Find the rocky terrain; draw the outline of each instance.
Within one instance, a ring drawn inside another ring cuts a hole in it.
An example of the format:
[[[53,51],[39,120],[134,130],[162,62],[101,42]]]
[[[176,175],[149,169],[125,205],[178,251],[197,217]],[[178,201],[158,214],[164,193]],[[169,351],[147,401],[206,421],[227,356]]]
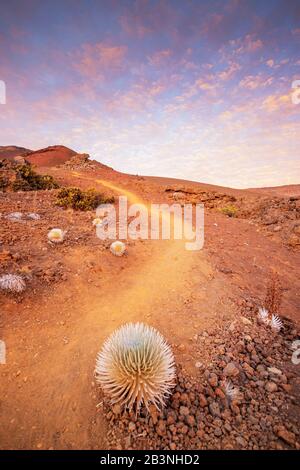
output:
[[[0,146],[0,159],[14,159],[14,157],[19,156],[23,156],[28,154],[32,152],[32,150],[24,148],[25,147],[9,146]]]
[[[10,293],[0,289],[0,339],[5,340],[7,348],[7,362],[0,365],[0,417],[5,426],[0,429],[0,448],[67,449],[77,448],[230,449],[299,449],[299,366],[292,363],[292,343],[299,338],[299,197],[295,195],[281,196],[257,190],[238,190],[175,180],[126,175],[90,159],[87,154],[68,153],[60,159],[56,145],[32,156],[39,174],[52,176],[60,187],[76,186],[82,189],[94,188],[107,196],[127,195],[130,203],[173,202],[203,202],[205,207],[205,245],[200,252],[187,252],[181,240],[127,240],[126,253],[122,258],[113,257],[109,250],[110,241],[97,239],[92,222],[95,212],[59,208],[55,203],[59,189],[0,192],[0,273],[21,275],[27,287],[22,293]],[[130,321],[143,321],[157,328],[172,346],[176,359],[178,378],[174,392],[161,414],[155,411],[137,417],[110,406],[93,378],[96,355],[107,336],[120,325]],[[268,303],[268,286],[276,274],[281,293],[276,309],[284,327],[277,333],[257,319],[258,308]],[[49,230],[57,226],[66,232],[64,242],[56,245],[49,243],[47,236]],[[1,176],[14,175],[14,163],[3,162]]]
[[[293,248],[299,249],[300,245],[300,195],[286,196],[283,197],[277,196],[271,192],[268,196],[264,194],[243,193],[240,191],[237,195],[226,192],[214,190],[209,191],[205,190],[197,190],[187,187],[177,186],[173,186],[165,188],[165,190],[175,202],[186,203],[203,203],[207,209],[216,209],[226,214],[226,208],[232,209],[228,216],[246,219],[258,226],[269,235],[274,235],[281,239],[285,244]]]
[[[291,363],[291,343],[299,338],[299,332],[286,320],[283,332],[278,334],[258,321],[253,308],[249,309],[245,301],[240,309],[245,314],[232,322],[223,322],[217,328],[203,331],[193,337],[199,360],[195,364],[197,372],[194,376],[188,376],[183,369],[179,367],[177,384],[171,398],[163,412],[158,412],[154,407],[148,412],[144,408],[139,418],[133,413],[124,413],[117,404],[111,407],[100,394],[98,412],[104,408],[109,425],[107,440],[108,449],[164,449],[169,450],[204,449],[274,449],[278,450],[291,448],[300,449],[300,405],[299,401],[300,379],[299,367]]]

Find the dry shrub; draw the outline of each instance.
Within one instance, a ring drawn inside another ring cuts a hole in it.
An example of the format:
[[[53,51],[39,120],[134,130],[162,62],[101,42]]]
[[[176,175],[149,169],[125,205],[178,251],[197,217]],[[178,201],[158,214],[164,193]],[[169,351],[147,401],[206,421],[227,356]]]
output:
[[[272,272],[269,277],[267,288],[266,296],[264,306],[271,315],[279,312],[280,307],[282,299],[282,287],[281,283],[279,279],[278,273]]]
[[[25,191],[42,190],[57,189],[59,186],[52,176],[48,175],[40,175],[34,171],[30,164],[25,164],[16,166],[16,178],[12,185],[12,191]]]
[[[229,217],[236,217],[238,210],[234,205],[228,205],[219,209],[220,212]]]
[[[96,209],[100,204],[110,203],[114,203],[114,198],[109,198],[98,192],[93,189],[89,189],[84,191],[79,188],[75,187],[71,187],[67,188],[62,188],[58,193],[55,204],[61,207],[67,208],[71,208],[77,210],[83,210],[83,211]]]

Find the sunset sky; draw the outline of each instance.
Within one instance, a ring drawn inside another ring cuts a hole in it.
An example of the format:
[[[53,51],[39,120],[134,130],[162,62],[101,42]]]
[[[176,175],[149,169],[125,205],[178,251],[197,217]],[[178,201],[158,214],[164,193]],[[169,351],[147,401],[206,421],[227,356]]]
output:
[[[0,145],[16,145],[36,149],[50,145],[63,144],[77,151],[89,153],[92,157],[118,170],[135,174],[169,176],[234,187],[253,187],[300,183],[300,105],[292,102],[292,82],[300,78],[300,0],[269,1],[241,0],[217,1],[183,0],[121,0],[57,1],[11,0],[0,4],[0,79],[6,83],[6,104],[0,104]]]

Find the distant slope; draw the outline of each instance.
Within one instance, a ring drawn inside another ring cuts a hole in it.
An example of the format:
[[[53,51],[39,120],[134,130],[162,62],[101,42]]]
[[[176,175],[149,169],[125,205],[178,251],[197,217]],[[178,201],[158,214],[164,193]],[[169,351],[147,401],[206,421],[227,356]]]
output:
[[[12,159],[13,158],[16,156],[25,155],[32,152],[32,150],[26,148],[15,146],[0,146],[0,158]]]
[[[238,189],[227,187],[219,186],[211,184],[194,181],[174,178],[163,177],[145,176],[141,176],[145,180],[154,183],[158,185],[164,185],[167,187],[172,188],[177,191],[179,191],[185,188],[190,187],[196,188],[199,191],[217,191],[217,192],[221,191],[226,194],[236,196],[242,196],[247,189]]]
[[[209,191],[221,191],[227,194],[235,196],[242,196],[246,193],[250,193],[254,196],[263,196],[294,197],[300,196],[300,184],[294,184],[275,187],[251,188],[238,189],[236,188],[226,187],[195,181],[173,178],[149,176],[141,176],[145,180],[160,185],[165,185],[180,191],[180,188],[188,187],[192,186],[197,187],[198,190]]]
[[[26,159],[28,162],[39,167],[47,167],[56,166],[64,163],[70,159],[78,153],[73,150],[61,145],[56,145],[54,146],[50,146],[46,148],[31,152],[31,153],[27,154]]]
[[[262,193],[271,194],[275,196],[287,197],[300,196],[300,184],[292,184],[290,185],[286,185],[274,187],[268,187],[258,188],[252,189],[253,188],[248,189],[251,191],[255,191],[257,193]]]
[[[294,184],[275,187],[251,188],[240,189],[230,188],[204,183],[173,178],[149,176],[140,176],[143,180],[160,185],[164,185],[176,188],[176,190],[180,190],[180,187],[191,186],[189,185],[197,186],[198,190],[209,191],[222,191],[227,194],[238,196],[248,192],[258,195],[264,195],[287,197],[300,196],[300,184]],[[38,167],[52,167],[64,164],[69,161],[76,155],[82,156],[75,151],[63,145],[55,145],[34,151],[26,148],[15,146],[0,146],[0,158],[12,159],[16,156],[24,156],[28,162]],[[97,161],[93,161],[93,165],[112,170],[111,168]],[[121,173],[117,171],[115,173]]]

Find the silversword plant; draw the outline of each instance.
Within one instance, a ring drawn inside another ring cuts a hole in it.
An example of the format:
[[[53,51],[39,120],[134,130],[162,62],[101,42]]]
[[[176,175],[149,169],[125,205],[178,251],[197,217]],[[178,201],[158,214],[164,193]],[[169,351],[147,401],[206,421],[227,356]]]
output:
[[[170,395],[172,389],[175,384],[175,365],[173,353],[163,337],[156,329],[142,323],[128,323],[116,330],[106,341],[97,357],[95,373],[96,380],[100,383],[106,395],[110,397],[112,403],[126,408],[139,410],[141,405],[145,405],[148,410],[151,403],[159,409],[164,406],[166,398]]]
[[[116,256],[122,256],[124,253],[126,249],[126,245],[122,242],[120,241],[116,241],[112,243],[110,247],[110,251]]]
[[[20,212],[14,212],[9,214],[5,217],[9,220],[14,221],[18,221],[22,219],[23,218],[23,214]]]
[[[54,228],[48,232],[48,238],[50,242],[55,243],[61,243],[64,241],[65,233],[67,233],[58,228]]]
[[[1,276],[0,277],[0,289],[1,289],[17,293],[21,293],[25,290],[26,286],[24,279],[20,275],[10,274],[6,274]]]

